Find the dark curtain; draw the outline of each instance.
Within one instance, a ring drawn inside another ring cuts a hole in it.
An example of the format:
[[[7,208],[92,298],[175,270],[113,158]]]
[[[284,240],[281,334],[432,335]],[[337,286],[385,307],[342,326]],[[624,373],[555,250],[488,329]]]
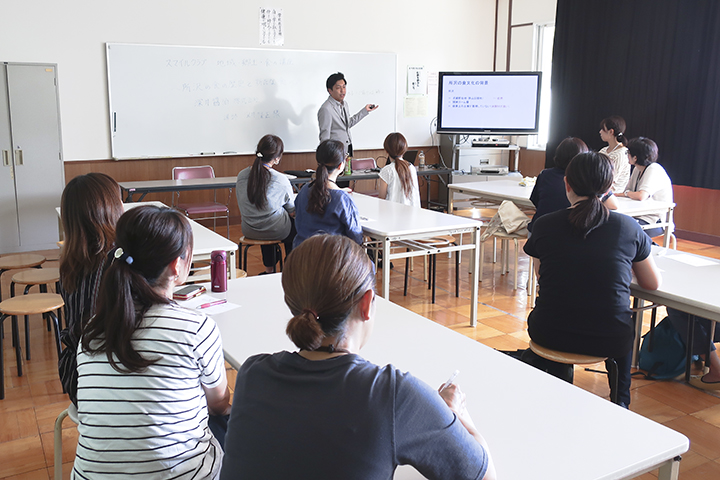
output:
[[[620,115],[627,121],[627,137],[645,136],[657,141],[660,154],[659,161],[666,169],[674,184],[720,189],[720,0],[558,0],[553,58],[550,138],[547,146],[546,165],[551,165],[555,147],[567,136],[580,136],[594,151],[604,146],[598,135],[600,121],[611,115]]]

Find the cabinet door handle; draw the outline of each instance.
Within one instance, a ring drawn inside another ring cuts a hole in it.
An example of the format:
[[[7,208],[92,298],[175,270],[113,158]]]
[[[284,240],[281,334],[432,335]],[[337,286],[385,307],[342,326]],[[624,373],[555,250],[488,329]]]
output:
[[[23,151],[18,149],[19,150],[15,150],[15,159],[16,165],[23,165]]]
[[[10,151],[8,150],[3,150],[2,153],[2,158],[3,166],[8,167],[10,166]]]

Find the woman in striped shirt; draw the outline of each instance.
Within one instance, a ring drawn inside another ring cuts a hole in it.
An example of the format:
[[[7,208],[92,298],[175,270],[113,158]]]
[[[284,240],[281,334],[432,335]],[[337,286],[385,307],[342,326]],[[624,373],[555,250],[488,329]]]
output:
[[[78,358],[78,394],[79,438],[72,478],[115,478],[132,475],[136,478],[200,479],[218,477],[223,450],[208,426],[208,414],[225,415],[229,412],[229,393],[225,372],[221,339],[214,321],[201,313],[181,307],[172,301],[173,287],[183,284],[188,277],[192,248],[192,231],[186,218],[175,210],[150,206],[143,206],[129,210],[118,221],[116,232],[116,249],[111,252],[112,263],[108,266],[100,285],[96,314],[84,330]]]

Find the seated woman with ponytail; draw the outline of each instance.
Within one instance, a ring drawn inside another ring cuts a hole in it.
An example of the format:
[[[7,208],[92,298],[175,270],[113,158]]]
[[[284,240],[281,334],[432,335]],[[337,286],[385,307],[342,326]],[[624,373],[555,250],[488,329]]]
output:
[[[308,238],[319,233],[347,236],[359,244],[363,241],[362,227],[359,222],[359,214],[356,206],[348,192],[338,187],[336,183],[336,179],[344,169],[345,157],[343,143],[336,140],[325,140],[318,147],[316,153],[317,167],[315,180],[300,190],[295,201],[296,209],[296,222],[297,234],[293,243],[294,248]]]
[[[390,201],[420,208],[421,206],[416,167],[402,158],[407,150],[407,141],[401,133],[396,132],[388,135],[384,142],[384,148],[388,155],[388,163],[380,172],[379,197]]]
[[[237,175],[236,194],[242,221],[242,234],[256,240],[283,240],[286,256],[291,252],[294,238],[296,233],[293,219],[291,215],[295,210],[293,190],[288,177],[272,168],[280,162],[284,148],[282,140],[275,135],[264,135],[257,145],[255,161],[252,166],[244,169]],[[266,274],[274,271],[274,245],[261,245],[263,263]]]
[[[202,313],[179,306],[172,299],[174,287],[184,283],[189,272],[192,248],[192,231],[188,220],[176,210],[151,206],[140,206],[130,210],[120,217],[116,230],[116,248],[111,254],[112,263],[107,267],[99,290],[96,313],[84,330],[78,358],[78,396],[79,436],[72,478],[217,478],[222,458],[221,446],[208,425],[208,413],[225,416],[230,409],[221,338],[214,321]]]
[[[626,122],[621,116],[611,116],[601,120],[599,133],[602,141],[607,142],[607,146],[602,148],[599,152],[604,154],[609,157],[614,169],[613,180],[611,187],[613,193],[618,194],[622,193],[625,189],[628,183],[631,172],[630,165],[628,162],[628,141],[624,133],[626,129]]]
[[[293,315],[285,331],[300,351],[257,355],[246,360],[238,373],[221,475],[221,479],[390,479],[399,464],[410,464],[429,479],[495,479],[495,473],[486,445],[464,406],[464,396],[454,383],[440,393],[407,373],[403,373],[391,365],[381,367],[364,360],[358,353],[370,337],[375,319],[375,275],[373,264],[360,246],[343,236],[317,235],[303,242],[289,257],[282,274],[285,301]]]
[[[614,358],[618,366],[618,402],[626,406],[630,404],[630,372],[634,326],[631,319],[629,287],[634,273],[640,286],[646,289],[658,289],[660,282],[660,274],[651,255],[651,242],[632,217],[609,211],[599,198],[612,186],[613,169],[608,156],[592,152],[576,155],[566,168],[565,186],[570,208],[544,215],[535,222],[532,235],[524,247],[525,252],[536,259],[535,265],[540,290],[535,307],[528,316],[528,332],[532,340],[541,346],[566,352]],[[530,354],[529,363],[536,364]]]

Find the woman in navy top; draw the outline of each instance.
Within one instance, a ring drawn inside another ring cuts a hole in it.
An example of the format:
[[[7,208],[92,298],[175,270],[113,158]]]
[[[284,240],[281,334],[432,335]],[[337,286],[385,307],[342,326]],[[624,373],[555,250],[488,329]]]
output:
[[[344,169],[345,161],[345,155],[342,142],[334,140],[326,140],[321,143],[316,152],[317,166],[316,179],[306,187],[301,189],[295,201],[297,234],[293,243],[293,249],[308,238],[319,233],[347,236],[361,245],[363,238],[357,207],[349,194],[350,190],[342,189],[336,185],[336,179]]]
[[[293,318],[287,322],[286,333],[299,350],[256,355],[246,359],[238,373],[220,480],[291,479],[341,479],[346,480],[391,479],[398,465],[410,464],[426,478],[456,480],[495,480],[496,474],[487,445],[465,406],[465,396],[455,384],[436,390],[413,376],[390,365],[378,366],[361,357],[360,352],[370,337],[376,320],[374,265],[359,245],[342,236],[318,235],[306,240],[289,257],[281,275],[284,298]]]
[[[620,404],[630,405],[630,372],[634,329],[630,309],[630,284],[634,273],[641,288],[652,290],[659,288],[660,274],[651,255],[650,241],[636,222],[629,216],[609,211],[600,198],[612,187],[613,169],[609,158],[603,154],[591,152],[577,155],[568,165],[564,182],[570,207],[546,215],[539,219],[524,248],[525,252],[534,258],[540,291],[536,304],[528,318],[528,332],[531,340],[542,346],[571,353],[614,358],[618,365],[617,397]]]
[[[566,137],[557,148],[554,157],[555,167],[543,170],[538,177],[530,198],[536,208],[536,212],[527,229],[532,232],[534,224],[543,215],[571,207],[566,195],[564,179],[565,175],[565,170],[570,162],[576,155],[588,152],[588,148],[584,141],[576,137]],[[600,198],[610,210],[617,210],[617,204],[610,190]]]
[[[553,168],[544,169],[538,176],[530,198],[536,208],[536,212],[527,229],[532,232],[532,227],[537,219],[546,214],[569,207],[570,205],[565,193],[564,179],[566,167],[575,155],[588,152],[588,148],[584,141],[576,137],[567,137],[560,143],[555,152]]]

